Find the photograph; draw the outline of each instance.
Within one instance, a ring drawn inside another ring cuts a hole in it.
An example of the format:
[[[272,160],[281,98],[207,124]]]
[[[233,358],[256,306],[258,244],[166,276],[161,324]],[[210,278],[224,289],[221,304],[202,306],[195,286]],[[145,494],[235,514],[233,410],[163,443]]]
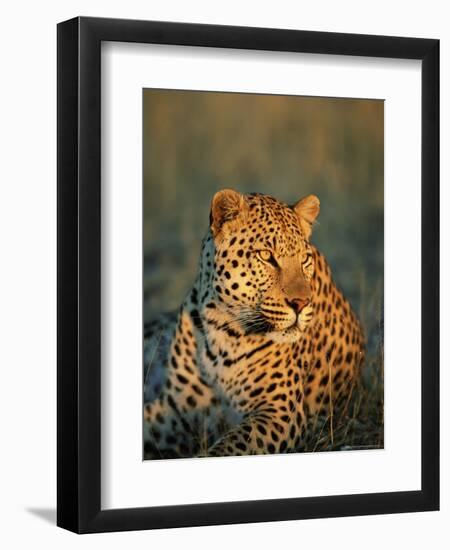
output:
[[[384,101],[364,98],[337,98],[201,91],[143,89],[143,460],[311,452],[384,449],[383,299],[384,277]]]
[[[2,446],[0,474],[1,548],[12,549],[82,550],[140,547],[228,550],[235,547],[275,550],[281,545],[354,550],[381,550],[400,540],[407,550],[449,548],[450,485],[445,465],[450,462],[450,369],[446,335],[450,333],[450,216],[450,185],[439,185],[450,180],[450,128],[450,40],[446,3],[398,3],[380,0],[370,12],[354,0],[308,3],[230,2],[225,5],[204,0],[155,2],[32,2],[4,3],[2,34],[2,173],[2,364],[5,375],[1,392]]]

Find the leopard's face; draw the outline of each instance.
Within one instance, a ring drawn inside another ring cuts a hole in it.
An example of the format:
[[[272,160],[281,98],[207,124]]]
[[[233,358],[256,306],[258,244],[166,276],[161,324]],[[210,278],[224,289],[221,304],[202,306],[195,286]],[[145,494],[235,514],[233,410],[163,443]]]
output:
[[[315,268],[311,248],[308,241],[312,224],[318,213],[319,206],[317,197],[308,197],[292,208],[268,196],[260,195],[243,195],[227,190],[218,193],[212,202],[211,226],[214,262],[211,282],[218,304],[231,315],[235,322],[248,334],[265,334],[277,341],[293,342],[299,339],[301,334],[312,320],[313,312],[311,301],[311,282]]]

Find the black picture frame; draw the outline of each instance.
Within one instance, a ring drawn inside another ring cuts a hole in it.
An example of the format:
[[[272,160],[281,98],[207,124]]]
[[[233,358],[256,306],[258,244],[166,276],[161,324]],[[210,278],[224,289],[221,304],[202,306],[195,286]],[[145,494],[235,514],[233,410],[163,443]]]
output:
[[[439,71],[439,40],[240,27],[78,17],[58,24],[58,123],[57,132],[58,154],[58,309],[57,326],[58,334],[57,469],[57,525],[78,533],[84,533],[345,516],[438,510],[439,506]],[[421,469],[422,489],[418,491],[347,495],[106,510],[101,510],[101,427],[100,406],[101,384],[101,295],[100,168],[101,164],[100,131],[101,124],[100,55],[102,41],[145,43],[391,58],[417,59],[422,61],[422,269],[421,380],[422,388],[421,417]]]

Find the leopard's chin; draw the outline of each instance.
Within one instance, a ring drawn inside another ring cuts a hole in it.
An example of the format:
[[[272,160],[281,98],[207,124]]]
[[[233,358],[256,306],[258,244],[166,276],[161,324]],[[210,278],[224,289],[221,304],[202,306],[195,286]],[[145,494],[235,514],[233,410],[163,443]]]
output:
[[[271,332],[266,335],[276,343],[286,343],[291,344],[297,342],[300,338],[302,334],[301,328],[296,323],[285,329]]]
[[[286,328],[276,329],[265,334],[275,342],[280,343],[294,343],[300,340],[310,323],[310,316],[305,320],[299,317],[296,321]]]

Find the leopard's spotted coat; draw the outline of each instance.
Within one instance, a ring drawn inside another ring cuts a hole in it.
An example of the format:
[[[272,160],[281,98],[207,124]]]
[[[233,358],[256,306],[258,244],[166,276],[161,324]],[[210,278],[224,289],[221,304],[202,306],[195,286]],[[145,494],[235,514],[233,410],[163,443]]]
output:
[[[146,402],[144,408],[144,439],[148,456],[161,457],[204,455],[213,456],[286,452],[300,449],[306,436],[308,418],[317,413],[330,414],[346,400],[351,386],[358,376],[364,353],[364,340],[360,324],[346,299],[334,284],[327,261],[309,241],[313,224],[319,212],[319,202],[316,196],[308,196],[292,207],[266,195],[243,195],[231,190],[223,190],[216,194],[212,203],[209,230],[203,242],[197,279],[176,316],[167,316],[148,326],[145,341]]]

